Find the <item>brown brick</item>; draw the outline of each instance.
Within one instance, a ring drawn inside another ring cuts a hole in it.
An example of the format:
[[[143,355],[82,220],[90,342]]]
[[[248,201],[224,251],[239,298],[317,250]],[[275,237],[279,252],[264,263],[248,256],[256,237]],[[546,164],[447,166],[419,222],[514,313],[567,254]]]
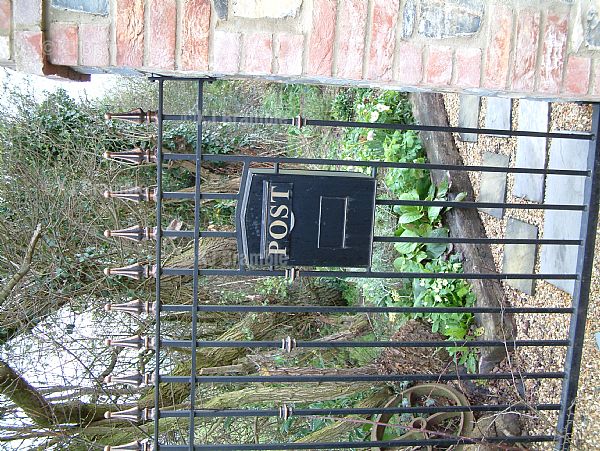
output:
[[[572,56],[567,60],[566,69],[563,87],[565,92],[569,94],[583,95],[587,94],[590,80],[591,64],[590,58]]]
[[[561,85],[564,62],[566,54],[566,48],[568,28],[568,24],[567,17],[563,15],[549,14],[547,18],[546,26],[543,37],[543,43],[542,54],[540,63],[539,86],[539,91],[551,93],[558,93]]]
[[[538,49],[539,45],[540,25],[540,13],[532,10],[525,10],[520,12],[517,18],[517,27],[514,54],[514,63],[511,84],[512,88],[516,90],[527,91],[533,91],[535,83],[535,73]]]
[[[295,35],[283,33],[278,36],[279,41],[278,52],[278,73],[282,75],[302,75],[302,62],[304,42],[304,35]]]
[[[339,23],[337,41],[337,76],[342,78],[351,79],[362,79],[362,74],[363,59],[365,51],[365,39],[367,20],[367,9],[368,3],[362,0],[346,0],[340,3]]]
[[[176,14],[176,0],[150,0],[148,60],[147,64],[149,67],[165,69],[174,69],[175,65],[175,56],[176,34],[177,21]]]
[[[181,53],[181,69],[186,70],[190,70],[203,71],[208,69],[210,23],[211,13],[211,4],[210,0],[187,0],[184,7]]]
[[[421,46],[412,43],[402,42],[396,49],[396,59],[400,62],[397,66],[394,76],[394,80],[402,84],[409,86],[413,86],[418,84],[422,81],[423,63],[423,51]]]
[[[272,34],[259,32],[257,33],[249,33],[244,35],[244,53],[241,70],[243,73],[252,74],[270,74],[272,70]]]
[[[452,61],[453,51],[451,47],[441,46],[429,46],[429,54],[426,68],[425,69],[425,81],[430,84],[435,85],[447,85],[451,83],[452,69]]]
[[[109,25],[98,25],[91,23],[81,23],[79,26],[79,38],[81,42],[80,64],[83,66],[98,67],[110,66],[109,40],[110,36],[109,29]]]
[[[213,62],[211,67],[214,72],[225,74],[231,74],[239,71],[241,50],[241,39],[239,33],[235,33],[220,31],[215,31],[213,37]]]
[[[465,88],[476,88],[480,86],[481,74],[481,69],[482,51],[478,48],[472,48],[460,47],[456,49],[455,58],[455,67],[456,85]]]
[[[11,13],[11,0],[0,0],[0,32],[3,34],[9,34],[11,27],[11,22],[12,18]]]
[[[333,53],[335,36],[336,20],[336,0],[313,0],[312,30],[309,38],[307,71],[309,75],[332,76]]]
[[[393,59],[395,44],[395,31],[398,18],[399,0],[374,0],[371,36],[371,45],[369,58],[368,75],[368,79],[388,81],[392,79],[392,73]]]
[[[49,62],[56,65],[71,66],[78,66],[78,29],[77,25],[68,23],[51,23],[48,30],[47,37],[47,52]]]
[[[117,66],[141,67],[144,63],[144,0],[117,0],[116,37],[117,50],[116,61]]]
[[[504,89],[506,85],[509,69],[510,46],[512,33],[513,21],[513,15],[510,7],[496,6],[491,9],[489,13],[489,17],[494,19],[490,21],[484,72],[483,86],[487,88],[495,88]]]

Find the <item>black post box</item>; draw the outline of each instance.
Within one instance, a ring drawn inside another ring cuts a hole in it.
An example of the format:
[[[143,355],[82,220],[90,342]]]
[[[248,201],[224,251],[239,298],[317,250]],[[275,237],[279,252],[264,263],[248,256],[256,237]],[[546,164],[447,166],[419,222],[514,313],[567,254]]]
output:
[[[345,172],[292,170],[246,169],[241,188],[241,200],[237,209],[237,220],[238,240],[241,261],[248,267],[259,266],[305,266],[368,267],[371,261],[376,189],[375,178],[359,173]]]

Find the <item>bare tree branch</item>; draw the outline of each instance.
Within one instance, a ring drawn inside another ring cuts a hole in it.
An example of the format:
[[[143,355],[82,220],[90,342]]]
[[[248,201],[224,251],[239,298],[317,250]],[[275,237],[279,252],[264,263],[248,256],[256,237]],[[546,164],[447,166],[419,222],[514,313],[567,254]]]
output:
[[[30,270],[31,263],[36,245],[41,235],[41,224],[38,224],[29,243],[25,256],[21,265],[18,270],[8,281],[5,287],[0,290],[0,305],[4,303],[14,288],[24,277]]]

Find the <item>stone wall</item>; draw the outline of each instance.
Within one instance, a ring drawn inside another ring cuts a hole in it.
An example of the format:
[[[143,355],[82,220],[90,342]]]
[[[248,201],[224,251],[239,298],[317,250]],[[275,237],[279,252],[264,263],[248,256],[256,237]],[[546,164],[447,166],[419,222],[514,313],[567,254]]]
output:
[[[379,86],[404,90],[456,91],[492,95],[557,99],[600,100],[600,0],[494,0],[81,0],[0,0],[0,61],[28,72],[45,74],[61,72],[63,76],[78,76],[70,68],[81,74],[112,72],[127,74],[146,72],[193,75],[246,76],[333,84]]]

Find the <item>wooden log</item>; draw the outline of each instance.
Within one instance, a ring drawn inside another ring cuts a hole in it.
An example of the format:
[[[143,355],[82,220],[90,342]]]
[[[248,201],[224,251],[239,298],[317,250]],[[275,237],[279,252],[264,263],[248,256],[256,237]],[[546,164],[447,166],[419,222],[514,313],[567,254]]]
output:
[[[464,164],[451,133],[437,132],[421,132],[420,136],[429,161],[436,164],[459,165]],[[442,95],[429,93],[412,93],[409,97],[417,123],[425,125],[450,126]],[[445,214],[445,221],[450,230],[450,237],[486,238],[485,230],[477,210],[453,208]],[[466,273],[492,273],[496,272],[490,245],[455,244],[455,248],[463,255],[463,268]],[[484,327],[484,340],[511,340],[515,338],[516,328],[512,314],[477,314],[476,319],[479,325]],[[497,307],[505,305],[505,293],[499,280],[469,280],[477,299],[477,307]],[[453,171],[450,176],[447,171],[432,171],[432,179],[437,185],[446,178],[450,178],[451,186],[448,197],[452,198],[463,191],[467,194],[466,201],[475,201],[472,184],[466,171]],[[481,348],[480,372],[488,372],[506,357],[506,348]]]

